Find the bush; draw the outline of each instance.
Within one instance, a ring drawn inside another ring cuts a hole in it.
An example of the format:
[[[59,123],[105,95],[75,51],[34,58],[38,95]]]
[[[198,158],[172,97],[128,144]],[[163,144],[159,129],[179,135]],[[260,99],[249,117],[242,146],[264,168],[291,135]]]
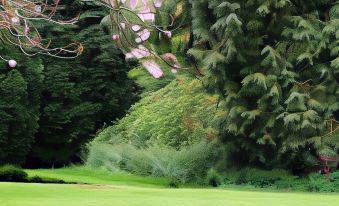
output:
[[[178,150],[170,147],[155,145],[143,148],[139,148],[127,143],[122,143],[114,145],[99,143],[92,143],[87,162],[88,166],[99,167],[103,167],[112,171],[120,170],[125,170],[134,173],[145,175],[162,176],[177,180],[181,182],[185,182],[200,179],[206,176],[208,169],[214,165],[217,159],[217,144],[213,143],[207,143],[205,140],[180,149]]]
[[[22,169],[12,165],[5,165],[0,167],[0,181],[15,182],[26,182],[27,180],[27,176],[28,176],[26,172],[22,170]]]
[[[214,186],[212,187],[217,187],[221,185],[222,179],[221,175],[214,169],[213,168],[209,170],[206,177],[207,183],[209,185]]]
[[[238,177],[235,179],[235,184],[238,185],[245,184],[249,182],[248,177],[248,170],[246,169],[242,170],[241,170]]]
[[[67,183],[63,180],[58,179],[54,178],[46,177],[35,176],[27,178],[28,182],[33,183],[49,183],[60,184],[64,184]],[[69,181],[68,184],[71,184]]]
[[[309,175],[309,179],[308,190],[314,192],[339,192],[339,172],[336,172],[332,173],[328,176],[316,173],[317,174],[313,174]]]
[[[172,188],[179,188],[180,183],[179,182],[178,180],[174,179],[172,179],[168,184],[169,187]]]
[[[225,171],[224,184],[231,184],[233,183],[239,185],[244,184],[248,184],[253,186],[256,187],[264,188],[273,186],[277,184],[280,184],[277,187],[289,188],[290,182],[297,178],[294,177],[294,176],[287,171],[279,169],[268,170],[264,170],[252,168],[246,168],[239,171],[234,170],[230,170],[226,172]]]

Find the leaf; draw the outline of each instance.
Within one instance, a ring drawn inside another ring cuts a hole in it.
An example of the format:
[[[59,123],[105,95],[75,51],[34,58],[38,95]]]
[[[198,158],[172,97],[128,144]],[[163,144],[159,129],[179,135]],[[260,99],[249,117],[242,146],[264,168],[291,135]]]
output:
[[[196,59],[198,59],[196,60],[204,59],[204,57],[206,53],[206,51],[204,50],[193,48],[192,48],[188,50],[187,54],[192,56]]]
[[[332,61],[331,62],[331,67],[334,67],[335,69],[339,69],[339,57],[338,57]]]
[[[307,52],[308,53],[302,53],[302,54],[298,56],[297,61],[299,63],[300,63],[306,60],[310,65],[313,65],[313,55]]]
[[[251,122],[255,120],[257,116],[258,117],[261,113],[261,111],[259,110],[253,110],[251,111],[247,111],[242,113],[241,115],[242,117],[247,119],[247,120],[251,121]]]
[[[284,117],[284,124],[287,125],[291,125],[299,123],[301,119],[300,115],[296,113],[291,113],[293,114],[290,114]]]
[[[264,74],[260,73],[254,73],[256,74],[249,75],[244,78],[242,82],[242,84],[245,86],[249,86],[251,82],[252,83],[256,84],[262,87],[266,90],[267,90],[266,80],[266,76]]]
[[[216,51],[213,52],[207,55],[206,56],[204,59],[204,63],[205,67],[210,68],[216,68],[219,63],[223,63],[225,60],[225,56],[220,53]]]
[[[223,2],[218,6],[219,8],[226,7],[228,8],[233,12],[239,9],[240,9],[240,5],[237,3],[231,3],[227,1],[225,2]]]

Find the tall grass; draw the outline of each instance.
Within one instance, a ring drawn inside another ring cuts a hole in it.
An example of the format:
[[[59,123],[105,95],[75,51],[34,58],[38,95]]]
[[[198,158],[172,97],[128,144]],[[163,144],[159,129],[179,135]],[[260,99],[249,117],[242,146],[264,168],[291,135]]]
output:
[[[215,164],[217,157],[217,144],[203,141],[177,150],[170,147],[155,145],[143,148],[138,148],[132,144],[126,143],[111,144],[96,142],[91,144],[87,160],[87,165],[94,167],[103,167],[112,171],[123,170],[138,174],[164,177],[168,177],[182,182],[186,182],[200,179],[204,177],[208,169]]]

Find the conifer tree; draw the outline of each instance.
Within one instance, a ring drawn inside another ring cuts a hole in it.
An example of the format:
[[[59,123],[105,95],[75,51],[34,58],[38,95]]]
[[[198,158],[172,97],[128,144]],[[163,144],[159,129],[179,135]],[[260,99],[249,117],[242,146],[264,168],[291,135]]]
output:
[[[100,25],[100,21],[105,16],[105,11],[101,8],[90,3],[80,3],[77,1],[70,0],[62,13],[71,16],[77,11],[82,10],[83,12],[77,25],[57,27],[54,25],[42,25],[45,36],[55,39],[54,43],[56,47],[66,42],[80,42],[84,45],[85,49],[82,55],[74,59],[68,60],[59,59],[48,57],[43,57],[45,79],[43,82],[40,125],[33,148],[26,163],[27,166],[34,167],[45,166],[43,167],[58,166],[62,166],[71,162],[79,162],[82,148],[94,135],[96,131],[112,121],[123,116],[136,97],[136,90],[132,80],[127,79],[127,73],[130,68],[130,64],[126,64],[120,51],[115,48],[110,35],[105,34]],[[58,36],[58,40],[52,37]]]
[[[43,68],[42,61],[38,58],[33,58],[23,57],[20,51],[11,45],[5,43],[4,42],[0,48],[0,52],[20,60],[16,68],[12,68],[2,62],[0,69],[0,151],[0,165],[8,163],[17,164],[22,164],[25,160],[34,140],[34,136],[38,129],[38,124],[40,113],[39,111],[43,77]]]
[[[334,0],[225,0],[195,0],[190,2],[192,7],[192,29],[194,36],[194,47],[187,53],[196,59],[199,67],[205,75],[205,81],[208,86],[220,94],[221,100],[219,105],[224,111],[219,117],[220,126],[224,141],[233,146],[231,150],[232,154],[244,163],[251,163],[268,167],[275,165],[288,166],[296,168],[315,163],[318,155],[332,156],[338,154],[339,137],[338,133],[339,87],[339,3]]]

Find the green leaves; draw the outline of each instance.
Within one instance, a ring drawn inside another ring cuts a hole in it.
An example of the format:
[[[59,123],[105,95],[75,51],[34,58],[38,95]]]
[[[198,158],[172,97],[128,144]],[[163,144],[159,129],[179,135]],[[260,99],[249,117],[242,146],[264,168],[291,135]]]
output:
[[[204,66],[207,68],[213,69],[217,67],[218,64],[225,62],[225,57],[220,53],[216,51],[211,51],[213,52],[208,52],[208,53],[204,59]]]
[[[252,83],[257,85],[261,87],[265,90],[267,90],[266,80],[266,76],[264,74],[260,73],[256,73],[251,75],[246,76],[242,82],[242,83],[244,86],[248,86]]]
[[[331,61],[331,67],[332,67],[338,71],[339,69],[339,57],[335,58],[335,59]]]
[[[290,151],[294,151],[294,155],[287,158],[291,164],[304,158],[303,154],[310,149],[320,152],[314,141],[311,145],[309,140],[327,133],[325,125],[326,120],[333,117],[338,119],[339,95],[338,77],[339,71],[338,49],[339,29],[339,22],[336,16],[338,8],[336,4],[332,5],[327,1],[292,1],[288,0],[234,1],[211,0],[208,4],[204,1],[192,1],[193,31],[212,25],[211,29],[206,32],[206,37],[195,36],[195,42],[199,43],[193,49],[189,50],[189,54],[195,57],[199,65],[210,71],[204,81],[224,98],[224,102],[222,106],[225,111],[221,127],[227,143],[236,145],[243,153],[247,151],[247,158],[257,155],[252,150],[263,152],[267,151],[266,155],[259,153],[264,162],[270,160],[277,162]],[[202,12],[214,15],[204,19],[200,18]]]

